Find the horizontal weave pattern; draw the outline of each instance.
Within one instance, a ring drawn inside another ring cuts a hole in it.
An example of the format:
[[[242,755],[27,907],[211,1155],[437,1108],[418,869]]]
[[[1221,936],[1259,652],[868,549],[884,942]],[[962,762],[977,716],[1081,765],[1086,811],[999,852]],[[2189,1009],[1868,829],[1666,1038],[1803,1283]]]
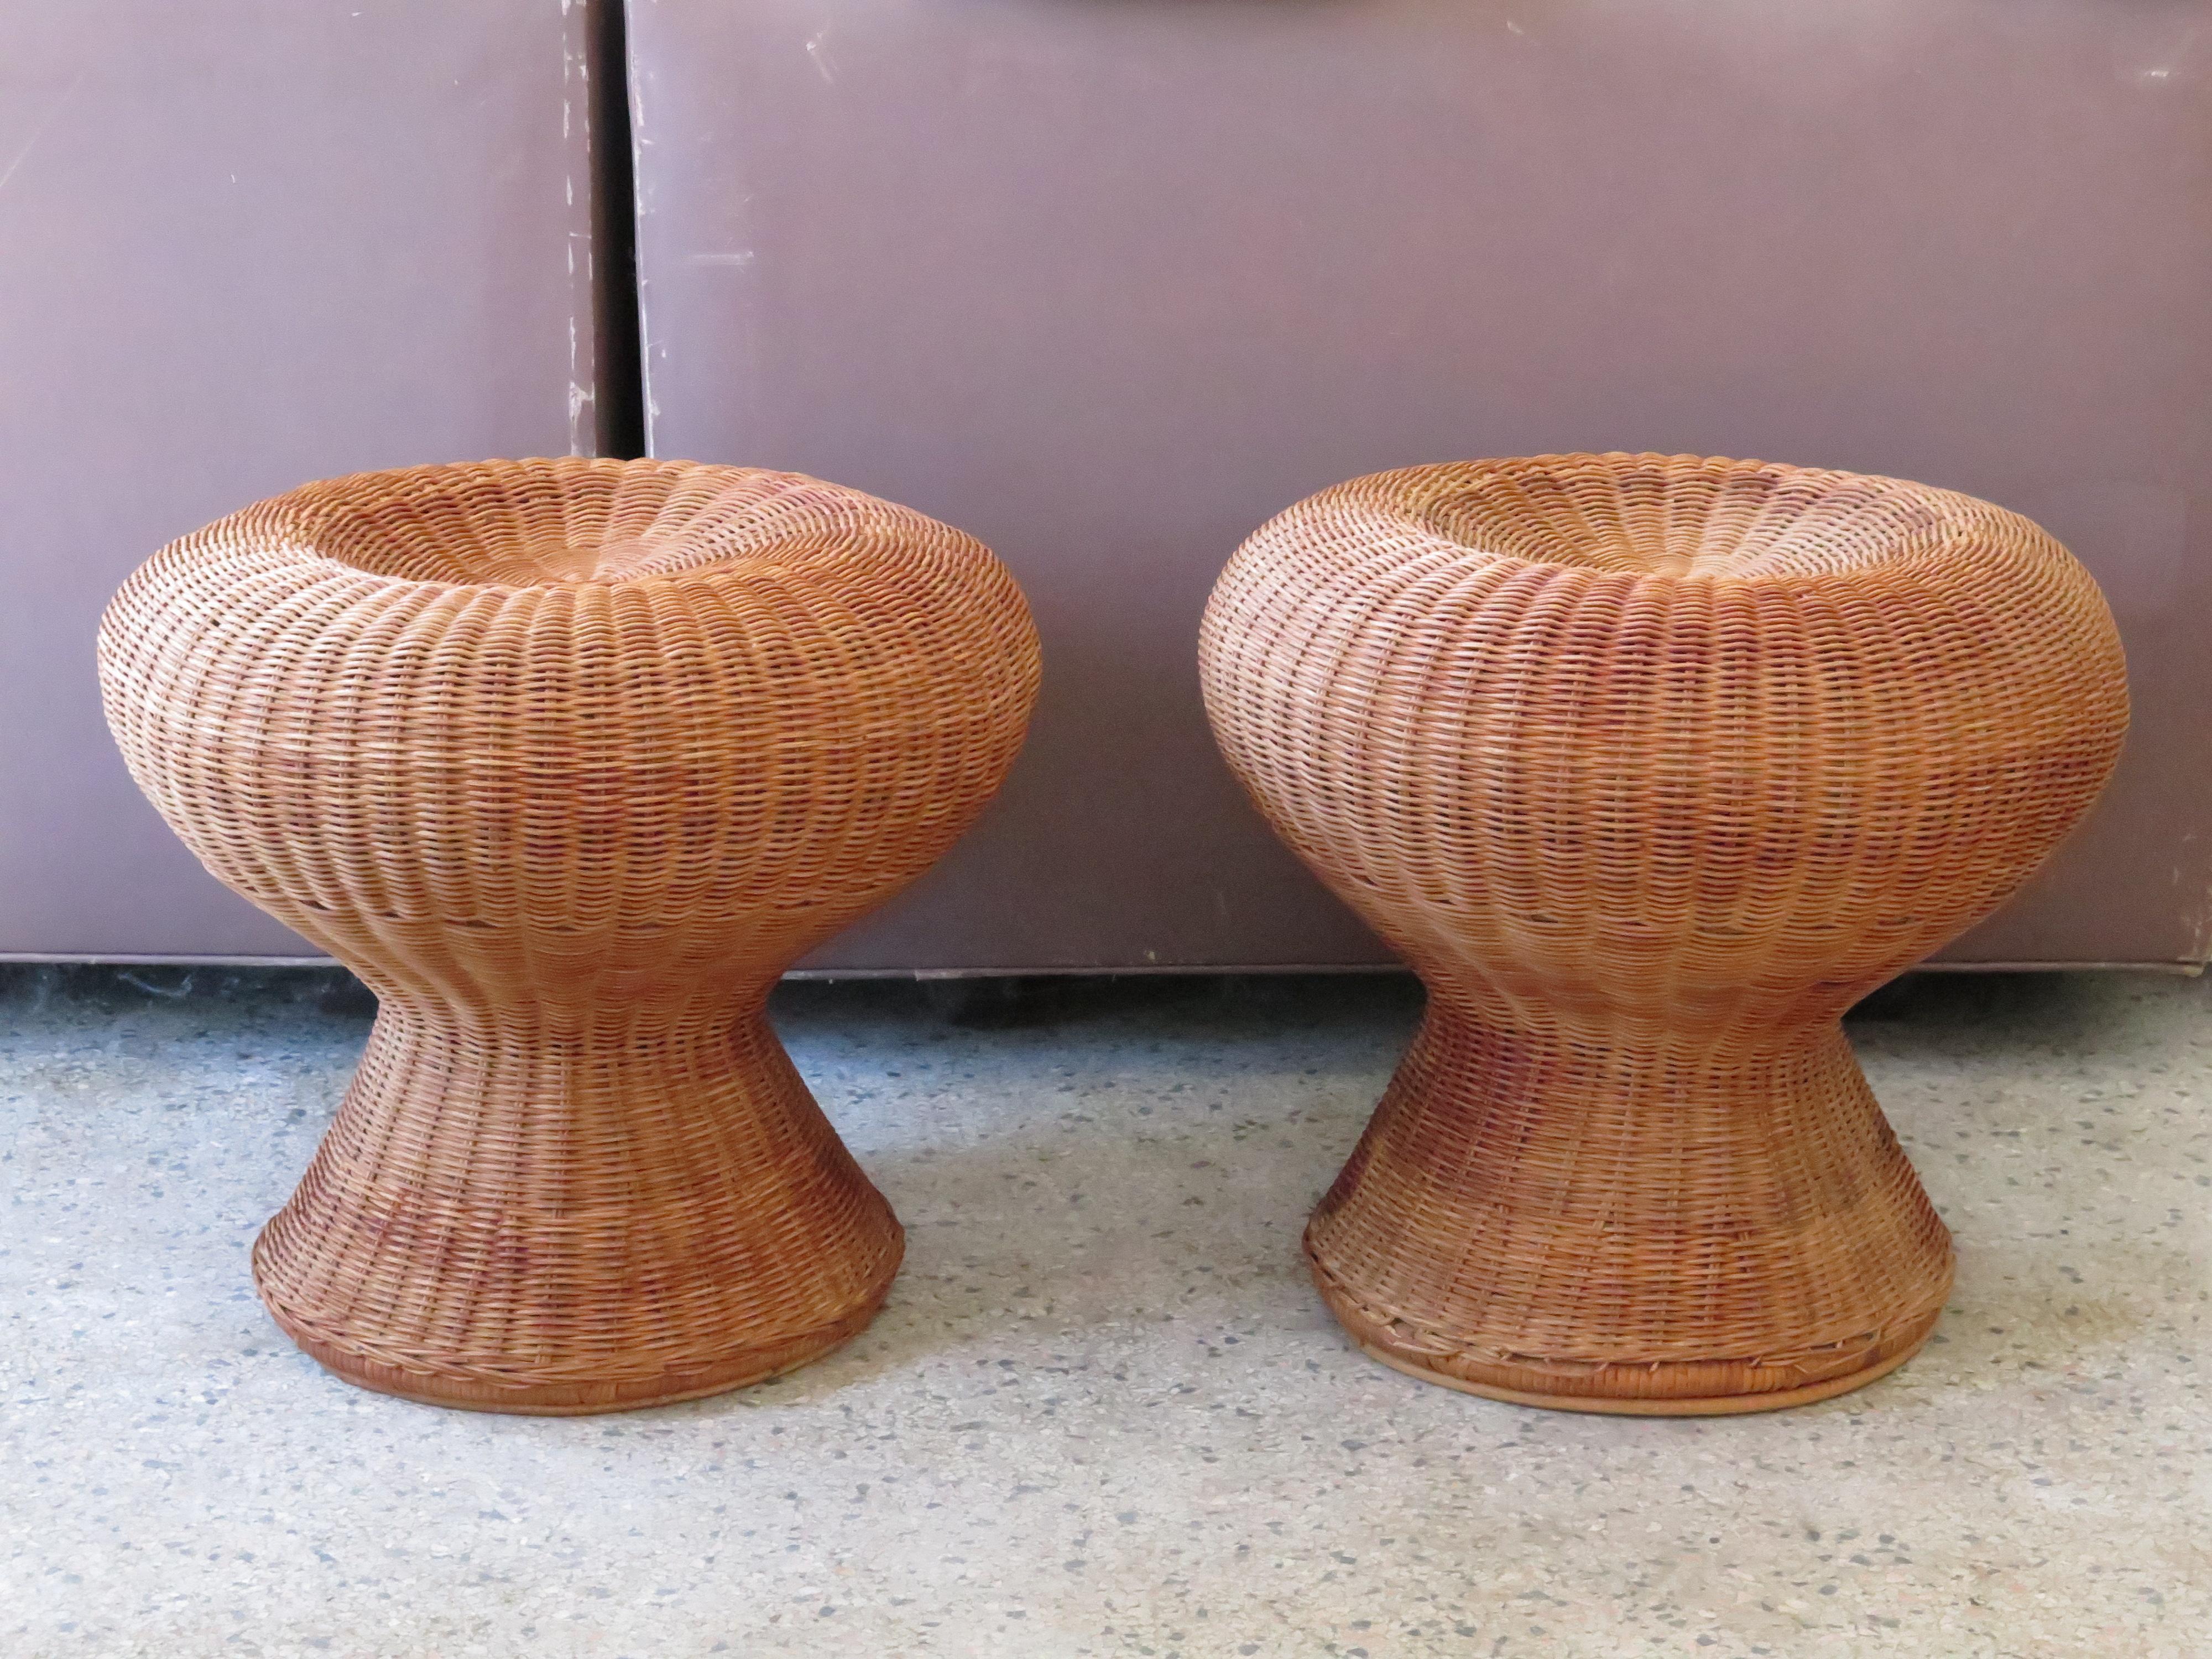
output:
[[[256,1249],[256,1277],[277,1317],[315,1356],[357,1381],[425,1398],[520,1410],[590,1410],[710,1391],[797,1364],[865,1324],[898,1262],[899,1230],[783,1058],[759,1011],[784,967],[933,863],[994,794],[1021,744],[1040,672],[1035,630],[1012,577],[980,543],[908,509],[800,476],[678,463],[545,459],[418,469],[321,482],[248,508],[162,550],[125,585],[103,622],[100,662],[111,725],[140,787],[216,877],[351,965],[380,997],[380,1018],[355,1085],[305,1182]]]
[[[1602,454],[1426,466],[1352,481],[1304,501],[1255,532],[1220,577],[1200,635],[1206,703],[1225,757],[1276,830],[1424,976],[1432,997],[1428,1024],[1308,1236],[1322,1290],[1359,1338],[1395,1363],[1501,1394],[1645,1410],[1655,1398],[1725,1410],[1878,1372],[1925,1334],[1949,1285],[1949,1243],[1848,1054],[1837,1019],[1857,999],[1987,913],[2028,875],[2094,799],[2117,759],[2128,714],[2124,660],[2109,613],[2087,573],[2033,523],[1981,501],[1898,480],[1698,457]]]

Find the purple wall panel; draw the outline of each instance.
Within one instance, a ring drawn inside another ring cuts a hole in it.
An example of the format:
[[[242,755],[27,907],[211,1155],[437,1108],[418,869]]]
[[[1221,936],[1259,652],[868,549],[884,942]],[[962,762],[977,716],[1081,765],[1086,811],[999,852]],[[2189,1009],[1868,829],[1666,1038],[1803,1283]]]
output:
[[[583,8],[554,0],[359,0],[336,7],[252,0],[12,0],[0,17],[0,954],[313,955],[312,948],[208,878],[132,787],[101,721],[91,655],[96,617],[115,585],[163,542],[237,507],[315,477],[412,462],[589,447],[592,380]]]
[[[2106,805],[2012,907],[1951,950],[1954,960],[2058,962],[2201,960],[2212,929],[2212,656],[2200,639],[2212,585],[2212,33],[2187,0],[1838,0],[1802,8],[1690,0],[635,0],[630,37],[650,430],[655,453],[804,469],[905,501],[983,536],[1024,580],[1047,640],[1047,688],[1029,750],[1000,804],[944,867],[817,960],[839,966],[1015,967],[1368,962],[1378,948],[1273,842],[1226,778],[1204,730],[1193,659],[1195,622],[1214,573],[1246,531],[1299,495],[1349,475],[1417,460],[1609,447],[1747,455],[1903,475],[1989,496],[2046,522],[2106,584],[2130,649],[2138,720]]]

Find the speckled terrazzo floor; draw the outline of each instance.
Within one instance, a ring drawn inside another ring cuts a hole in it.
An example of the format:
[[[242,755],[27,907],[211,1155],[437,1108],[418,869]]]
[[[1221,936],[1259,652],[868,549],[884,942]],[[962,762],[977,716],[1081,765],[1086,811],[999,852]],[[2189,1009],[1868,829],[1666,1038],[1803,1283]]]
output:
[[[367,1008],[330,975],[0,970],[0,1656],[2203,1656],[2212,1652],[2212,985],[2149,976],[1921,977],[1887,991],[1852,1022],[1866,1067],[1962,1246],[1959,1290],[1932,1346],[1864,1393],[1785,1414],[1713,1421],[1607,1419],[1516,1409],[1417,1384],[1352,1352],[1306,1282],[1295,1245],[1304,1213],[1352,1144],[1416,1012],[1401,981],[1153,981],[1004,988],[787,987],[778,1018],[803,1072],[910,1229],[908,1265],[880,1321],[848,1351],[764,1389],[621,1418],[533,1420],[445,1413],[348,1389],[301,1358],[264,1317],[246,1277],[249,1241],[301,1170],[367,1029]]]

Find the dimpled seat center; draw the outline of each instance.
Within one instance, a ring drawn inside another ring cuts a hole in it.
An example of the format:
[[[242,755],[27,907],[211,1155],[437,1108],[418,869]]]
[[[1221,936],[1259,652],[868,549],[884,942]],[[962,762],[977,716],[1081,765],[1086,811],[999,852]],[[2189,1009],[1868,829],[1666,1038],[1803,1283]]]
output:
[[[1706,489],[1687,489],[1663,465],[1610,476],[1440,469],[1426,488],[1410,492],[1404,504],[1410,516],[1440,537],[1487,555],[1533,563],[1638,575],[1784,582],[1924,555],[1942,542],[1947,520],[1930,492],[1898,480],[1769,468],[1739,469]]]
[[[369,574],[432,584],[520,588],[617,583],[760,562],[779,556],[805,562],[835,555],[834,538],[819,537],[806,545],[780,544],[779,530],[848,494],[795,476],[723,469],[641,471],[605,493],[556,495],[517,491],[503,483],[454,481],[404,491],[370,492],[356,480],[341,479],[294,492],[295,522],[319,556]]]

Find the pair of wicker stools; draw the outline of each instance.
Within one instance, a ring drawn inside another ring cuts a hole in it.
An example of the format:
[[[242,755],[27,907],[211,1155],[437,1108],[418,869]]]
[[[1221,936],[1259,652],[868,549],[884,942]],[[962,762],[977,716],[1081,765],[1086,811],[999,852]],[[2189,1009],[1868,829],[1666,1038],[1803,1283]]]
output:
[[[2092,579],[2034,524],[1972,498],[1887,479],[1725,460],[1607,454],[1414,468],[1324,490],[1259,530],[1221,575],[1200,636],[1204,699],[1227,758],[1275,829],[1419,970],[1431,994],[1425,1025],[1305,1237],[1322,1294],[1368,1352],[1427,1379],[1516,1401],[1624,1413],[1751,1411],[1839,1394],[1894,1368],[1928,1336],[1951,1284],[1950,1242],[1857,1070],[1838,1021],[1855,1000],[1987,912],[2030,872],[2095,798],[2117,759],[2128,713],[2119,641]],[[300,1188],[257,1243],[254,1277],[276,1321],[315,1358],[355,1383],[449,1406],[557,1414],[702,1396],[784,1372],[848,1340],[884,1300],[902,1233],[786,1060],[763,1012],[781,970],[944,854],[996,790],[1021,744],[1040,678],[1038,642],[1014,580],[979,542],[906,509],[807,477],[678,463],[556,460],[419,469],[307,485],[173,544],[127,582],[104,619],[99,659],[110,720],[135,778],[222,880],[357,970],[380,1005],[357,1078]]]

